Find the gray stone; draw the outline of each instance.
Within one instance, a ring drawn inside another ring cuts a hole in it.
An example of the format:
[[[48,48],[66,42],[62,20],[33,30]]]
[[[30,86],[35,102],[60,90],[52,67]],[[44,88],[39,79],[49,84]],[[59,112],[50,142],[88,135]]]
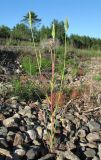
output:
[[[36,129],[37,133],[38,131],[39,138],[42,138],[43,133],[42,128],[43,127],[38,126]]]
[[[69,150],[65,151],[66,152],[60,151],[57,150],[56,153],[58,154],[56,155],[65,159],[66,158],[70,160],[80,160],[79,157],[78,157]]]
[[[33,150],[33,148],[32,148],[28,150],[26,154],[28,160],[36,160],[36,159],[39,154],[37,150]]]
[[[25,106],[25,108],[20,110],[19,113],[20,114],[23,116],[25,116],[31,118],[32,114],[31,113],[31,108],[29,106]]]
[[[96,155],[92,160],[100,160]]]
[[[9,131],[6,138],[7,140],[8,141],[9,141],[13,142],[15,134],[14,132],[10,131]]]
[[[38,159],[39,160],[55,160],[55,155],[53,154],[48,154],[43,157]]]
[[[101,158],[101,144],[99,144],[98,147],[98,153],[100,160]]]
[[[92,120],[87,123],[87,124],[90,130],[90,132],[94,132],[99,131],[101,130],[101,125],[93,120]]]
[[[2,146],[4,148],[8,148],[8,146],[7,142],[4,138],[0,138],[0,146]]]
[[[4,74],[5,73],[5,69],[0,65],[0,74]]]
[[[17,132],[15,135],[14,139],[13,146],[23,145],[24,139],[24,138],[21,132]]]
[[[0,83],[0,95],[4,96],[8,93],[12,92],[13,88],[11,84],[7,83],[8,84]]]
[[[20,115],[17,113],[16,112],[13,116],[14,120],[15,119],[17,118],[20,119]]]
[[[22,157],[24,156],[26,152],[25,151],[24,149],[16,149],[15,152],[16,154]]]
[[[8,118],[4,120],[3,121],[3,125],[6,127],[12,127],[14,124],[14,119],[15,118],[12,117]]]
[[[56,160],[64,160],[64,156],[62,155],[58,155],[60,156],[57,156]]]
[[[79,157],[78,157],[70,151],[68,150],[69,151],[65,151],[64,154],[65,157],[70,160],[80,160]]]
[[[10,158],[12,158],[11,154],[10,153],[7,149],[0,148],[0,155],[4,155]]]
[[[85,152],[83,153],[87,156],[85,157],[91,158],[95,156],[96,154],[95,150],[93,149],[87,148]]]
[[[78,135],[81,139],[82,138],[86,137],[86,134],[85,130],[81,129],[78,131]]]
[[[93,148],[97,149],[97,144],[93,142],[94,143],[87,143],[87,145],[89,148]]]
[[[2,136],[6,137],[7,135],[7,128],[3,127],[0,127],[0,136]]]
[[[91,132],[93,133],[89,133],[86,137],[89,142],[92,142],[101,141],[101,139],[98,133],[96,132]]]
[[[33,130],[28,130],[27,132],[31,140],[35,140],[36,138],[36,132]]]

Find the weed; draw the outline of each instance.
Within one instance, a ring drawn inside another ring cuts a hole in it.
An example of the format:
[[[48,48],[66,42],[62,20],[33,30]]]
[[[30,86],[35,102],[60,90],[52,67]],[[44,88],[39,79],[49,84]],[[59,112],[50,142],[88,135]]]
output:
[[[31,76],[31,75],[35,75],[37,71],[36,62],[33,62],[32,57],[30,56],[26,56],[22,58],[21,63],[23,68],[25,72]]]
[[[93,80],[97,81],[101,81],[101,75],[99,73],[97,76],[96,74],[93,78]]]
[[[21,79],[15,79],[12,81],[13,89],[13,94],[19,97],[19,99],[22,99],[27,101],[31,100],[36,101],[37,99],[40,103],[41,101],[41,99],[46,97],[45,96],[44,92],[42,92],[42,89],[38,86],[34,84],[30,80],[24,81],[19,80]]]
[[[39,50],[39,53],[36,49],[36,46],[34,38],[33,30],[32,25],[32,16],[30,11],[29,13],[29,23],[32,37],[33,44],[36,57],[37,64],[40,76],[41,78],[41,52]]]
[[[20,89],[21,89],[21,85],[20,80],[16,79],[15,78],[12,82],[13,90],[15,95],[19,95]]]

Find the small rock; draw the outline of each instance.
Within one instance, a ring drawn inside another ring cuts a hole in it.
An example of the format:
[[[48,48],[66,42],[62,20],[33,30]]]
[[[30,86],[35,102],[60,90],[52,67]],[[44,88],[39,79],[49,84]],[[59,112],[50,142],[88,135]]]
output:
[[[43,157],[38,159],[39,160],[55,160],[55,154],[48,154]]]
[[[86,137],[89,142],[92,142],[101,141],[101,139],[98,133],[96,132],[92,132],[94,133],[89,133]]]
[[[69,150],[64,152],[62,151],[56,151],[58,157],[59,156],[63,158],[61,159],[65,158],[64,159],[66,158],[70,160],[80,160],[79,157],[78,157]]]
[[[65,150],[64,155],[67,159],[74,160],[80,160],[79,157],[78,157],[70,151],[66,151]]]
[[[101,125],[93,120],[92,120],[87,123],[87,124],[90,130],[90,132],[94,132],[99,131],[101,130]]]
[[[27,132],[31,139],[31,140],[35,140],[36,138],[36,132],[33,130],[28,130]]]
[[[6,140],[4,138],[0,138],[0,146],[2,146],[2,148],[8,148],[9,147]]]
[[[20,119],[20,115],[17,113],[16,112],[13,116],[13,118],[16,118]]]
[[[42,132],[43,134],[42,127],[38,126],[36,129],[37,132],[40,138],[42,138]]]
[[[37,146],[41,146],[41,143],[36,140],[34,140],[33,143],[34,144]]]
[[[96,155],[92,160],[100,160]]]
[[[7,142],[9,142],[9,141],[13,143],[14,139],[15,133],[11,131],[9,131],[6,138]]]
[[[24,149],[16,149],[15,152],[16,154],[22,157],[24,156],[26,152],[25,151]]]
[[[12,106],[11,104],[12,108],[16,108],[17,106],[17,102],[14,98],[14,100],[12,100]]]
[[[7,128],[5,127],[0,127],[0,136],[2,136],[6,137],[7,135]]]
[[[101,158],[101,144],[99,144],[98,147],[98,153],[100,160]]]
[[[24,141],[24,139],[21,133],[19,132],[17,133],[16,133],[13,144],[13,146],[22,145]]]
[[[86,137],[86,134],[85,130],[81,129],[78,131],[78,135],[81,139],[82,138]]]
[[[85,152],[84,153],[88,158],[92,158],[93,157],[97,154],[96,153],[94,149],[87,148]]]
[[[5,120],[5,116],[1,113],[0,114],[0,121],[1,121]]]
[[[1,148],[0,149],[0,155],[5,155],[7,157],[12,158],[12,157],[9,151],[5,149]]]
[[[18,100],[19,99],[18,96],[14,96],[16,97],[11,97],[12,102],[14,100]]]
[[[68,151],[68,149],[71,150],[76,148],[76,145],[72,142],[71,141],[67,141],[66,145],[67,149]]]
[[[20,114],[23,116],[25,116],[31,118],[32,114],[31,113],[31,108],[29,106],[25,106],[25,108],[20,110],[19,113]]]
[[[8,118],[4,120],[3,121],[3,125],[6,127],[12,127],[14,124],[14,119],[15,118],[12,117]]]
[[[93,148],[97,149],[97,144],[93,142],[94,143],[87,143],[87,145],[89,148]]]
[[[26,154],[28,160],[36,160],[36,158],[37,158],[39,154],[37,150],[33,150],[33,148],[32,148],[28,150]]]

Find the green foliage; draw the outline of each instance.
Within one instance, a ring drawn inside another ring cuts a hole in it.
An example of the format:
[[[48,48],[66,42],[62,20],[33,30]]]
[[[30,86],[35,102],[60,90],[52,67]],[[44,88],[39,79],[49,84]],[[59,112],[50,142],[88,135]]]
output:
[[[37,69],[36,62],[33,62],[33,60],[31,56],[25,56],[23,57],[22,58],[21,63],[24,70],[27,74],[31,75],[35,75],[37,71]]]
[[[45,27],[44,24],[39,31],[40,40],[47,39],[51,38],[51,29],[49,27]]]
[[[75,77],[77,75],[78,69],[77,67],[73,67],[71,73],[72,77]]]
[[[77,50],[76,48],[77,56],[82,57],[101,57],[101,51],[99,50],[100,51],[96,51],[92,49],[79,49]]]
[[[4,25],[3,25],[1,26],[0,27],[0,38],[9,38],[10,36],[10,32],[11,32],[10,28]]]
[[[22,58],[21,63],[23,68],[26,73],[30,75],[34,75],[38,73],[38,69],[36,61],[34,60],[33,59],[31,56],[25,56],[23,57]],[[41,65],[42,70],[47,70],[51,68],[51,60],[43,57],[42,56]]]
[[[43,58],[42,56],[42,63],[41,61],[42,65],[42,68],[41,66],[42,70],[46,70],[50,68],[51,68],[51,60],[46,58]]]
[[[27,100],[27,101],[33,97],[33,92],[32,92],[34,87],[32,83],[28,81],[29,82],[24,83],[20,83],[22,82],[18,79],[14,79],[12,82],[12,83],[14,90],[14,95],[19,97],[19,99],[22,99]]]
[[[93,78],[93,80],[97,81],[101,81],[101,75],[97,74],[99,75],[95,75]]]
[[[31,34],[29,29],[25,24],[21,23],[22,24],[17,24],[13,29],[11,35],[12,40],[13,39],[26,40],[30,40],[31,38]]]
[[[61,58],[59,59],[63,58],[64,54],[64,47],[63,46],[59,46],[56,50],[56,54],[57,58]]]
[[[21,84],[19,80],[18,79],[14,79],[12,82],[13,87],[14,95],[19,95],[20,90],[21,88]]]
[[[30,11],[31,18],[31,22],[33,26],[34,25],[39,22],[42,20],[38,18],[38,14],[37,16],[36,13],[32,11]],[[29,25],[29,12],[23,17],[22,22],[23,22],[28,25]]]
[[[45,87],[43,92],[43,89],[40,88],[40,86],[34,85],[36,84],[29,80],[23,82],[19,79],[15,78],[17,79],[15,79],[12,81],[13,89],[13,90],[12,94],[19,97],[19,99],[23,100],[22,99],[27,101],[32,100],[36,101],[37,99],[40,103],[41,101],[41,99],[45,98]]]

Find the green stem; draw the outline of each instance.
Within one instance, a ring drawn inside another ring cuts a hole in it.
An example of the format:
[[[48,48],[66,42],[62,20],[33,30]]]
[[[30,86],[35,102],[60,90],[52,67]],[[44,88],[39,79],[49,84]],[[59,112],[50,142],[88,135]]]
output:
[[[32,27],[29,29],[31,29],[32,39],[35,52],[36,56],[37,63],[40,76],[41,76],[41,73],[40,64],[37,52],[35,43],[33,31]]]
[[[32,71],[31,64],[31,60],[29,56],[29,60],[30,72],[30,77],[32,75]]]

